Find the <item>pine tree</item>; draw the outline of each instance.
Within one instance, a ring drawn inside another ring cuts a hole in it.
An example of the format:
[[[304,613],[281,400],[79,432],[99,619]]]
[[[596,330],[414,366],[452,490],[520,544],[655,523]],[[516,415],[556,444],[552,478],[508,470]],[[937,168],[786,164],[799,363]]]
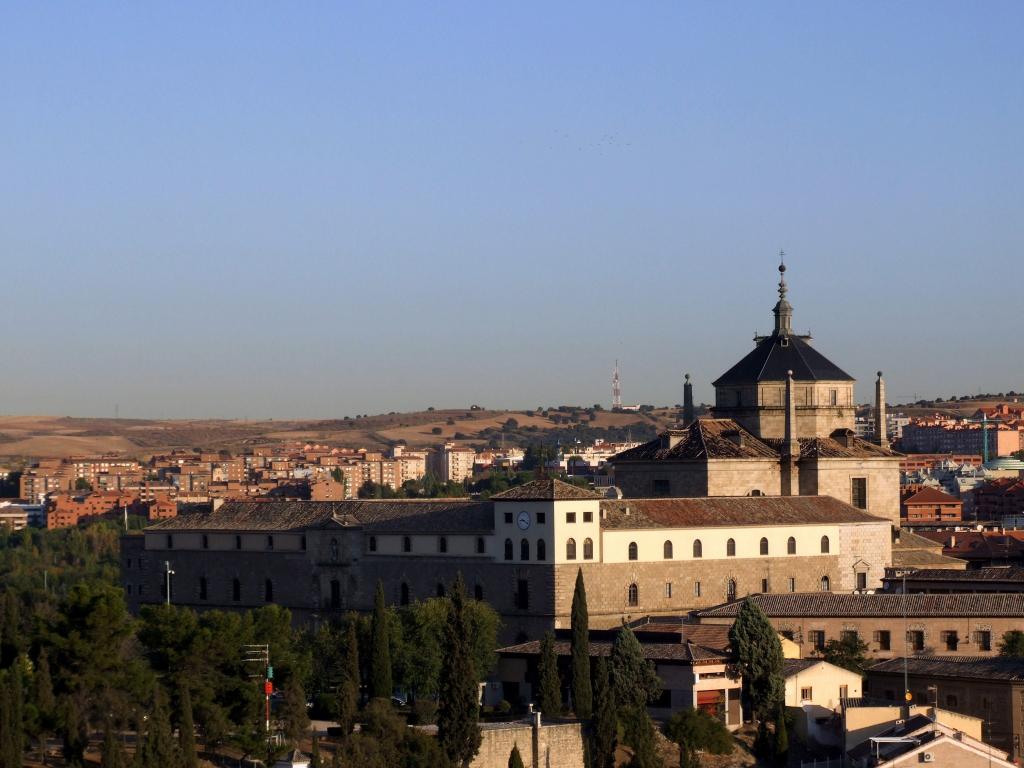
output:
[[[357,629],[355,619],[351,618],[348,624],[345,637],[345,655],[342,676],[337,692],[337,699],[338,721],[344,735],[351,734],[358,708],[359,698],[360,670]]]
[[[14,720],[12,694],[10,683],[10,674],[4,670],[0,670],[0,768],[18,768],[21,762],[20,755],[15,754],[14,739]]]
[[[390,700],[393,690],[388,624],[388,617],[385,605],[383,584],[378,581],[375,599],[375,605],[372,620],[371,641],[372,645],[371,656],[370,685],[370,695],[374,698],[383,698]]]
[[[195,731],[190,689],[187,683],[182,681],[180,693],[179,746],[181,754],[181,765],[185,768],[196,768],[198,762],[195,739]]]
[[[10,752],[15,765],[21,766],[24,749],[24,696],[22,670],[21,664],[15,663],[8,672],[11,703],[10,728]]]
[[[593,768],[612,768],[614,761],[615,742],[617,734],[616,706],[614,692],[610,685],[609,670],[605,657],[599,657],[596,662],[593,698],[594,705],[592,747]]]
[[[123,750],[114,733],[109,717],[105,722],[104,737],[101,750],[101,768],[126,768],[127,762]]]
[[[520,752],[517,745],[514,745],[510,754],[508,762],[508,768],[525,768]]]
[[[561,682],[558,671],[557,660],[554,644],[554,634],[548,630],[543,636],[540,646],[540,655],[538,668],[539,678],[539,691],[538,702],[541,712],[551,716],[560,714],[562,706],[561,695]]]
[[[283,727],[285,738],[296,747],[309,730],[310,722],[306,707],[306,698],[297,675],[292,674],[285,687],[281,713],[280,717],[283,722]]]
[[[63,742],[62,750],[67,766],[81,766],[83,762],[84,751],[88,743],[87,726],[80,707],[74,695],[68,695],[61,703],[61,721],[60,733]]]
[[[478,751],[482,739],[478,721],[479,692],[478,683],[472,652],[471,628],[465,608],[465,586],[460,572],[451,591],[451,603],[445,630],[445,646],[447,653],[440,673],[438,724],[438,740],[445,754],[454,766],[467,766]]]
[[[766,722],[775,717],[782,705],[784,692],[783,659],[781,644],[777,634],[766,616],[757,604],[748,598],[744,602],[729,633],[730,644],[737,658],[737,663],[755,718]]]
[[[590,719],[593,709],[593,698],[591,682],[591,671],[589,641],[589,624],[587,600],[582,569],[578,569],[571,611],[571,648],[572,700],[574,712],[579,719]]]

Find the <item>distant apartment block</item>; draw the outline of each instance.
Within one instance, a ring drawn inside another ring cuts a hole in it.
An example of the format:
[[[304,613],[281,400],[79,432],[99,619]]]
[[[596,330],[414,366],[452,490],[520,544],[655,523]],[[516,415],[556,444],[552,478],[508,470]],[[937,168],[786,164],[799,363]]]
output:
[[[982,455],[987,452],[989,457],[1007,456],[1022,449],[1022,437],[1024,430],[1020,424],[992,422],[985,424],[975,421],[937,417],[913,419],[904,429],[900,444],[901,451],[913,453],[945,453]]]
[[[430,455],[431,469],[436,478],[443,482],[462,482],[472,478],[476,456],[474,449],[459,447],[448,441],[440,448]]]
[[[935,488],[927,487],[913,493],[905,495],[901,501],[901,523],[905,525],[947,523],[959,523],[962,519],[962,504],[961,500]]]

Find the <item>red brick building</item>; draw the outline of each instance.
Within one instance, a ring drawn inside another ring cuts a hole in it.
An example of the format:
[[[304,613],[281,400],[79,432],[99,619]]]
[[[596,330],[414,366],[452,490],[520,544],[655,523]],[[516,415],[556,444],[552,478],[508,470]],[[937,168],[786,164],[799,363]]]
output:
[[[989,483],[974,488],[972,492],[978,518],[985,520],[999,520],[1008,515],[1019,515],[1024,514],[1024,478],[998,478]]]
[[[901,500],[901,523],[910,525],[936,523],[959,523],[962,519],[962,504],[961,500],[932,487],[926,487],[906,495]]]

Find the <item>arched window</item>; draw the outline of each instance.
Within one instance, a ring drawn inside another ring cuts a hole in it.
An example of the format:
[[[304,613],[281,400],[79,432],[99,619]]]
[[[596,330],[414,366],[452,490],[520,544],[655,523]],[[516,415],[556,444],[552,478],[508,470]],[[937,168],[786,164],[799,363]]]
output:
[[[476,542],[476,553],[482,554],[486,552],[486,548],[485,541],[483,537],[477,537]]]
[[[410,599],[410,592],[408,584],[406,582],[402,582],[400,588],[400,605],[404,606],[409,605]]]
[[[670,540],[666,540],[663,545],[663,558],[668,560],[669,559],[673,559],[673,545]]]
[[[338,544],[337,539],[332,538],[330,541],[330,562],[337,562],[338,558]]]
[[[820,549],[821,553],[826,554],[830,552],[830,542],[828,536],[822,536],[821,541],[821,545]]]
[[[484,593],[482,585],[478,583],[474,587],[474,599],[481,601],[484,599]]]
[[[269,603],[273,602],[273,582],[269,579],[265,579],[265,594],[264,598],[265,602]]]
[[[566,543],[566,560],[576,560],[576,544],[575,539],[569,538]]]
[[[592,560],[594,555],[593,554],[593,540],[590,538],[585,538],[583,546],[583,556],[584,560]]]
[[[199,600],[207,600],[207,580],[205,576],[199,578]]]
[[[504,559],[507,561],[511,561],[513,558],[513,543],[511,539],[507,538],[504,544]]]
[[[702,541],[698,539],[693,542],[693,558],[702,558]]]
[[[737,585],[735,579],[730,578],[727,583],[727,600],[732,601],[736,600],[737,594]]]
[[[438,551],[441,553],[447,553],[447,538],[443,536],[438,538]]]
[[[530,558],[530,544],[528,539],[522,538],[520,545],[520,557],[521,561],[528,561]]]
[[[789,537],[787,543],[787,554],[791,555],[795,555],[797,551],[796,542],[795,537]]]
[[[330,582],[330,604],[332,609],[339,609],[341,605],[340,583],[336,578]]]
[[[629,584],[628,593],[628,606],[638,606],[638,587],[636,583]]]
[[[410,553],[412,550],[411,537],[407,536],[403,536],[403,552]]]
[[[368,542],[368,548],[370,552],[377,552],[377,541],[375,536],[370,536]]]
[[[628,559],[632,561],[638,560],[638,547],[636,542],[630,542],[628,546]]]
[[[445,597],[445,587],[443,583],[439,582],[436,587],[436,594],[439,599]]]
[[[238,603],[241,599],[241,584],[239,578],[234,578],[232,584],[232,600]]]
[[[763,537],[760,540],[760,547],[759,551],[760,555],[764,556],[769,554],[769,544],[767,538]]]
[[[755,497],[759,497],[764,495],[762,491],[759,489],[752,489],[750,493],[750,496]]]
[[[820,584],[820,590],[824,592],[830,592],[830,578],[826,575],[821,577]]]
[[[736,544],[734,539],[728,538],[726,545],[726,553],[728,557],[734,557],[736,554]]]
[[[544,539],[538,539],[536,549],[537,560],[542,561],[546,560],[546,544]]]

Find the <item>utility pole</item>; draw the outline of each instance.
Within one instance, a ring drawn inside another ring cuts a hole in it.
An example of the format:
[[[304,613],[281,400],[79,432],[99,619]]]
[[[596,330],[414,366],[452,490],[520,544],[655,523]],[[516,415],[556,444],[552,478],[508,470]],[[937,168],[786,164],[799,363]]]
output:
[[[170,607],[171,601],[171,577],[175,575],[175,571],[171,569],[169,561],[165,561],[166,596],[166,605]]]
[[[271,713],[270,698],[273,691],[273,668],[270,663],[269,644],[248,644],[243,646],[245,656],[243,660],[247,663],[259,663],[261,668],[260,672],[250,674],[249,678],[262,679],[265,704],[264,724],[267,742],[267,759],[269,764],[271,752]]]

